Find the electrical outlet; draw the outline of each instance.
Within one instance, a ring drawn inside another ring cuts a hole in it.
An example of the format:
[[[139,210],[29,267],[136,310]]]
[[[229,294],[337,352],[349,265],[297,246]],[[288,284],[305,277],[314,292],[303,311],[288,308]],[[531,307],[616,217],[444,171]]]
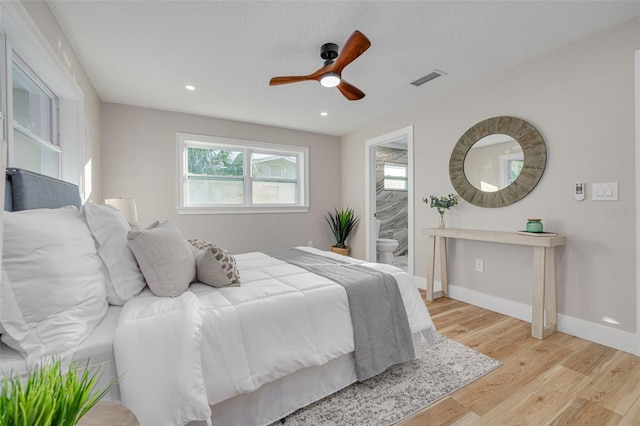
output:
[[[311,247],[313,247],[313,241],[311,240],[308,241],[308,246]]]
[[[484,268],[484,263],[482,259],[476,259],[475,262],[475,270],[478,272],[483,272]]]

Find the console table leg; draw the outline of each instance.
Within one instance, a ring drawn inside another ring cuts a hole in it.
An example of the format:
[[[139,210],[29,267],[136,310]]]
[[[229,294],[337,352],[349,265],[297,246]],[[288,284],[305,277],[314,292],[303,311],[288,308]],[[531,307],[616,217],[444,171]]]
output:
[[[427,252],[428,250],[427,259],[427,277],[426,300],[432,302],[433,300],[434,276],[435,274],[435,236],[429,236],[428,241]]]
[[[543,338],[545,338],[556,331],[557,327],[557,304],[556,281],[555,247],[550,247],[545,249],[545,286],[545,326],[543,332]]]
[[[440,270],[442,293],[443,297],[448,297],[448,286],[447,263],[447,239],[444,237],[438,237],[440,241]]]
[[[533,291],[532,314],[532,337],[542,340],[544,337],[544,321],[545,299],[545,247],[534,247],[533,276]]]

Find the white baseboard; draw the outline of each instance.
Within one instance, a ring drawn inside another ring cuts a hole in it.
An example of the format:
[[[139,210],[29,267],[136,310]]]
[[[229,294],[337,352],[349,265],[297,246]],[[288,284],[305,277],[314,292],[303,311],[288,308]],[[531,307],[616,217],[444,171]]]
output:
[[[415,286],[419,289],[425,290],[426,292],[426,285],[427,281],[426,278],[414,275],[414,278],[413,276]],[[434,282],[434,286],[435,288],[435,284]]]
[[[423,277],[418,276],[414,276],[414,282],[417,288],[421,289],[426,291],[427,283],[427,279]],[[441,291],[441,283],[438,281],[434,281],[434,292],[439,291]]]
[[[633,354],[640,355],[637,345],[640,337],[633,333],[620,330],[566,315],[558,314],[558,331],[574,336]],[[486,294],[454,285],[449,285],[449,297],[458,300],[531,323],[532,306],[522,303]],[[426,290],[426,278],[414,276],[414,282],[418,288]],[[441,283],[436,281],[434,285],[434,293],[441,290]]]

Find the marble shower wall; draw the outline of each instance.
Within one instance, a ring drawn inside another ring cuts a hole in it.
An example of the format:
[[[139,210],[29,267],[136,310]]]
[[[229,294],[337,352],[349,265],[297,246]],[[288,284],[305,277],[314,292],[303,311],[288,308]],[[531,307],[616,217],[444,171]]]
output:
[[[394,191],[384,190],[384,161],[407,164],[408,160],[407,150],[384,147],[376,147],[376,218],[381,220],[381,224],[379,238],[390,238],[398,240],[399,244],[397,249],[394,253],[395,256],[402,256],[408,254],[408,193],[405,191],[393,190]]]

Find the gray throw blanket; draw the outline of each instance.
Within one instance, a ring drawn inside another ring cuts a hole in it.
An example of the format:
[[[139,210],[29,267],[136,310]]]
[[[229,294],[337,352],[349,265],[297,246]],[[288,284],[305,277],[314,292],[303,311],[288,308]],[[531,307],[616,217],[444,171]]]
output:
[[[394,276],[373,269],[296,249],[276,249],[263,252],[270,256],[300,267],[341,284],[346,289],[354,332],[355,360],[357,380],[362,381],[377,375],[393,365],[405,362],[415,358],[409,323],[403,301]]]

